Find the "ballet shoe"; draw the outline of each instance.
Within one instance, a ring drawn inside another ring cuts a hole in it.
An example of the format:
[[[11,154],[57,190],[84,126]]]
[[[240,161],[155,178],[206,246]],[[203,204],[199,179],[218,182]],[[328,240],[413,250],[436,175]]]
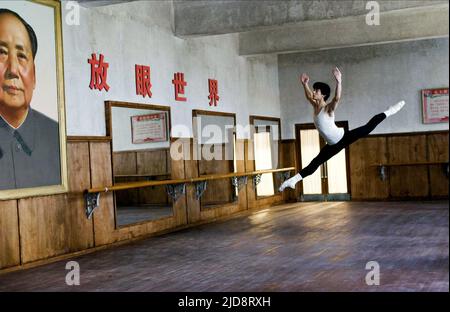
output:
[[[396,113],[402,109],[405,104],[405,100],[404,102],[403,100],[391,106],[384,112],[386,115],[388,117]]]
[[[282,184],[279,188],[279,191],[282,192],[287,187],[294,189],[295,189],[296,182],[297,184],[302,178],[300,174],[296,174],[296,175],[285,181]]]

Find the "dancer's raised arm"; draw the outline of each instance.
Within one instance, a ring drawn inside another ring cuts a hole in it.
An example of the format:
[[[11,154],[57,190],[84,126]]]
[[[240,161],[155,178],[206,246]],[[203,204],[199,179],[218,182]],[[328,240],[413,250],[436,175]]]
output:
[[[342,75],[340,71],[336,66],[332,71],[333,74],[336,80],[336,84],[335,95],[331,102],[327,105],[329,105],[329,111],[334,111],[336,108],[340,100],[342,91]]]
[[[310,79],[308,75],[305,73],[304,72],[301,76],[300,80],[304,88],[305,96],[310,103],[314,106],[318,104],[313,100],[313,93],[310,88],[308,84]]]

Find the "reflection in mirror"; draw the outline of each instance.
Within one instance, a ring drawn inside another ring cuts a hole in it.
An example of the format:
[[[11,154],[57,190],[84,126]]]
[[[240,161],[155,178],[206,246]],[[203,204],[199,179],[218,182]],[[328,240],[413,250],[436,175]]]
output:
[[[112,149],[114,184],[144,181],[154,181],[170,179],[170,125],[170,111],[169,107],[117,102],[107,102],[106,111],[110,134],[112,138]],[[168,197],[165,185],[115,191],[116,223],[118,227],[140,222],[156,220],[173,215],[172,200]]]
[[[235,114],[193,110],[193,121],[194,137],[197,144],[198,166],[199,176],[225,174],[236,172],[235,141]],[[237,200],[238,190],[232,185],[231,178],[223,178],[225,179],[209,180],[207,183],[207,187],[200,200],[201,205],[201,209],[209,209],[229,203],[233,203]]]
[[[280,122],[279,118],[261,117],[251,116],[250,120],[255,129],[253,136],[253,143],[255,159],[255,170],[261,170],[276,169],[280,168],[280,152],[279,148],[280,132]],[[257,186],[256,191],[257,197],[264,197],[276,195],[278,189],[281,184],[281,178],[275,173],[267,173],[261,175],[261,179]]]

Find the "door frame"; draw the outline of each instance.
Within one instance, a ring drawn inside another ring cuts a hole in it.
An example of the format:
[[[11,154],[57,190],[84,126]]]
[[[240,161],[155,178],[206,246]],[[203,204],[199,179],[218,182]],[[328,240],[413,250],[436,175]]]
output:
[[[307,130],[316,129],[315,123],[302,123],[300,124],[295,124],[295,142],[296,158],[298,169],[295,171],[300,172],[302,164],[301,160],[301,145],[299,133],[300,130]],[[347,183],[347,192],[351,199],[351,189],[350,158],[349,147],[345,148],[346,161]],[[321,178],[322,186],[322,190],[323,194],[326,189],[324,196],[328,195],[328,184],[324,182],[323,173]],[[345,129],[347,132],[349,128],[348,125],[348,121],[337,121],[336,125]],[[298,195],[303,195],[303,183],[298,183],[298,191],[299,191]],[[325,145],[325,140],[319,135],[320,143],[320,149]]]

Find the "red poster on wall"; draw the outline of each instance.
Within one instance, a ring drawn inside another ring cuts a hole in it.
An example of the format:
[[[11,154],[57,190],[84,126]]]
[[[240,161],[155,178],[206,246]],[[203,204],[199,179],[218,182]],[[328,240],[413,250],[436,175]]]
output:
[[[131,118],[132,144],[137,144],[166,141],[167,139],[166,117],[166,113],[158,113],[154,114],[150,114],[133,116]]]
[[[448,88],[439,88],[435,89],[425,89],[421,91],[422,96],[423,116],[423,123],[427,124],[432,123],[441,123],[449,121],[449,97]]]

